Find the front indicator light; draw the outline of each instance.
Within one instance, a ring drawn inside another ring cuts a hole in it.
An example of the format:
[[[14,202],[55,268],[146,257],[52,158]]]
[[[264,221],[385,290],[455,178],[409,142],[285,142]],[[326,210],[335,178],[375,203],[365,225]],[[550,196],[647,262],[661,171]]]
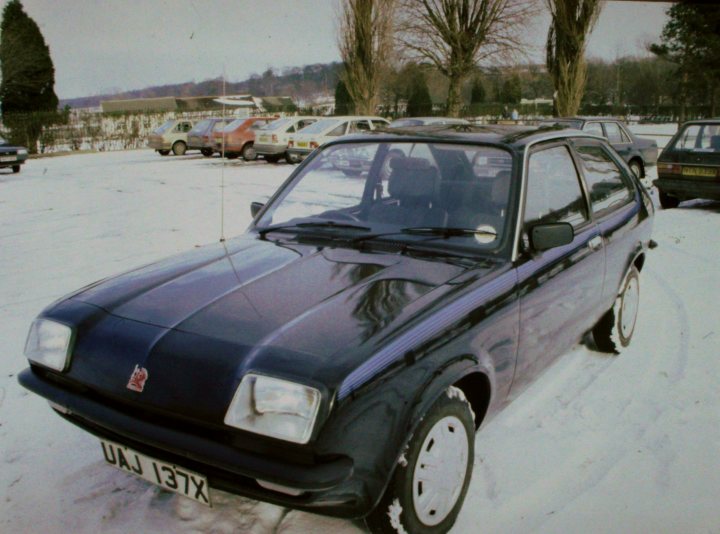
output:
[[[225,424],[236,428],[263,435],[304,445],[310,440],[320,404],[321,396],[319,390],[308,386],[273,377],[251,374],[247,374],[243,378],[232,400],[224,419]]]
[[[33,363],[58,371],[65,371],[69,363],[73,333],[70,327],[52,320],[39,318],[32,323],[25,346],[25,356]]]

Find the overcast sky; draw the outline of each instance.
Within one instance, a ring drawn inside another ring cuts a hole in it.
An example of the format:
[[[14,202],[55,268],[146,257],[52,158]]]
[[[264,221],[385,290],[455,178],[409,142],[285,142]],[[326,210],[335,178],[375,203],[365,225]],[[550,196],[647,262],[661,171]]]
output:
[[[62,99],[190,81],[200,81],[221,76],[224,68],[228,80],[239,81],[267,69],[339,61],[336,43],[335,22],[338,0],[22,0],[26,12],[38,23],[50,49],[56,72],[55,93]],[[666,19],[667,3],[610,1],[606,4],[588,45],[588,56],[610,59],[626,55],[643,55],[645,43],[657,40]],[[543,47],[549,19],[547,15],[537,18],[531,31],[535,45],[527,54],[536,62],[543,62]]]

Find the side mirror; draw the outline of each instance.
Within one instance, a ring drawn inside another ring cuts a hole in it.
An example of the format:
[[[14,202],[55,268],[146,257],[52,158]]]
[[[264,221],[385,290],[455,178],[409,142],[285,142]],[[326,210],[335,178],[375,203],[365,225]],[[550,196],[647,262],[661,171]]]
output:
[[[532,227],[530,231],[530,243],[532,248],[537,251],[541,251],[551,249],[571,243],[574,238],[574,230],[571,224],[562,222],[554,223],[539,224]]]
[[[252,217],[255,218],[256,216],[261,210],[264,206],[264,203],[258,202],[251,202],[250,210],[251,212]]]

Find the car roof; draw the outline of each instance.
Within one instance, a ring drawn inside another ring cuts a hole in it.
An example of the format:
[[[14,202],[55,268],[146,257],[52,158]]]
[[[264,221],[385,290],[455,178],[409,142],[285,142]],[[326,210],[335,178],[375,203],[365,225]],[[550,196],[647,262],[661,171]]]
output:
[[[414,127],[410,129],[386,129],[370,132],[345,136],[327,144],[340,144],[344,142],[365,141],[382,141],[389,142],[412,141],[435,142],[447,141],[503,145],[519,149],[535,142],[572,137],[583,137],[606,141],[599,137],[579,130],[568,128],[527,126],[523,125],[486,125],[482,126],[462,125],[430,125]]]
[[[684,122],[679,126],[681,127],[691,124],[720,124],[720,118],[710,118],[706,119],[697,119]]]

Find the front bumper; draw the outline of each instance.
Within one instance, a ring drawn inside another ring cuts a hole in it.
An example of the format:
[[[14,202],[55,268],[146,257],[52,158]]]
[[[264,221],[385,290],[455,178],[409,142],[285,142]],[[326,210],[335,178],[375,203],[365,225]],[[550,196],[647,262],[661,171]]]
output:
[[[285,153],[287,148],[285,145],[263,144],[255,144],[254,147],[257,154],[262,155],[281,155]]]
[[[699,198],[715,200],[720,200],[720,182],[717,178],[709,180],[686,178],[679,179],[665,178],[661,177],[652,183],[662,192],[681,199],[690,199]]]
[[[0,153],[0,168],[12,167],[24,164],[27,158],[27,154],[20,154],[22,155],[14,154],[6,154]]]
[[[208,438],[211,432],[202,435],[141,418],[134,412],[120,410],[86,394],[70,390],[30,368],[20,373],[18,379],[21,385],[62,408],[58,413],[69,421],[96,436],[124,444],[147,455],[194,470],[206,476],[211,487],[288,507],[342,517],[358,517],[367,512],[368,502],[360,482],[352,479],[354,468],[353,461],[349,457],[319,458],[312,462],[302,463],[245,450]],[[304,491],[301,495],[294,496],[262,488],[257,480]]]

